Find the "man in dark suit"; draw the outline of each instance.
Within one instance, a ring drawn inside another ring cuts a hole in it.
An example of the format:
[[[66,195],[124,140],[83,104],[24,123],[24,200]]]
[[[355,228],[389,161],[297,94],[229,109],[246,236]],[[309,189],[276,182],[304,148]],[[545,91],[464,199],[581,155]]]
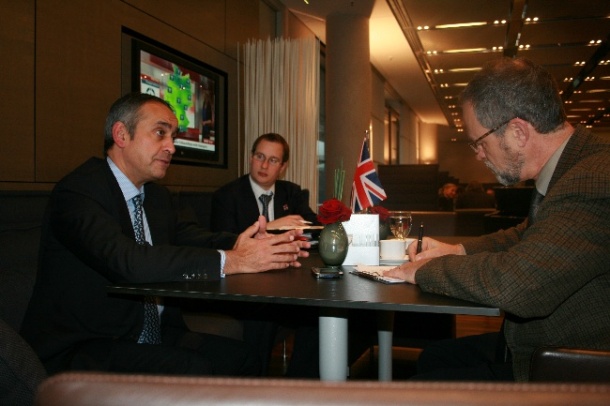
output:
[[[308,194],[302,190],[300,186],[292,182],[279,179],[286,170],[290,154],[289,147],[285,139],[280,134],[268,133],[258,137],[253,144],[250,159],[250,172],[218,189],[213,195],[211,215],[211,227],[213,231],[223,231],[237,233],[243,232],[260,215],[265,215],[261,196],[270,196],[267,214],[269,220],[268,229],[280,229],[281,227],[304,226],[307,222],[316,223],[316,213],[309,207]]]
[[[252,375],[260,374],[260,363],[243,342],[188,331],[178,310],[169,303],[154,303],[107,295],[106,287],[115,283],[145,283],[191,279],[216,280],[237,273],[252,273],[298,265],[298,257],[309,255],[300,248],[308,248],[309,244],[298,241],[300,232],[294,231],[280,235],[270,235],[265,232],[266,220],[261,218],[240,235],[206,232],[195,224],[178,218],[168,190],[154,182],[163,178],[171,161],[178,124],[170,105],[156,97],[143,94],[129,94],[115,101],[106,119],[104,148],[106,159],[91,158],[59,182],[53,191],[43,224],[39,273],[22,329],[23,335],[37,353],[50,373],[73,369],[140,373]]]
[[[421,254],[409,249],[411,261],[388,273],[419,285],[422,290],[477,302],[505,310],[503,334],[480,335],[447,342],[425,349],[419,360],[419,379],[498,380],[528,381],[531,356],[537,347],[549,345],[598,349],[610,349],[610,226],[610,143],[580,126],[574,128],[567,121],[557,86],[550,73],[541,67],[523,58],[503,58],[487,64],[466,87],[461,100],[466,128],[477,159],[483,160],[502,184],[509,185],[531,179],[535,180],[536,192],[529,218],[515,227],[470,240],[458,245],[448,245],[425,237]]]
[[[295,183],[279,179],[286,170],[290,155],[289,145],[280,134],[267,133],[258,137],[252,145],[250,161],[250,172],[218,189],[212,197],[211,226],[213,231],[239,233],[246,229],[259,215],[265,215],[269,220],[267,227],[271,229],[279,229],[283,227],[303,227],[310,223],[317,223],[316,215],[309,206],[308,195]],[[262,306],[256,308],[236,306],[231,315],[243,322],[244,338],[260,355],[264,371],[267,367],[279,325],[296,327],[295,341],[291,360],[286,373],[288,377],[317,377],[319,373],[318,360],[317,313],[308,309]],[[267,197],[268,203],[263,204],[263,198]]]

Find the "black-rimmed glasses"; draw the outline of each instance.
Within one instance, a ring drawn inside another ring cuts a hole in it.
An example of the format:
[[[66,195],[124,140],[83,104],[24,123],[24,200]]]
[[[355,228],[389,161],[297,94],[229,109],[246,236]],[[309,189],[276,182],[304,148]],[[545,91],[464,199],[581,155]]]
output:
[[[485,133],[484,134],[468,144],[475,153],[478,153],[480,145],[480,142],[485,138],[496,131],[503,126],[509,123],[513,118],[512,118],[508,120],[504,122],[503,122],[497,126]]]

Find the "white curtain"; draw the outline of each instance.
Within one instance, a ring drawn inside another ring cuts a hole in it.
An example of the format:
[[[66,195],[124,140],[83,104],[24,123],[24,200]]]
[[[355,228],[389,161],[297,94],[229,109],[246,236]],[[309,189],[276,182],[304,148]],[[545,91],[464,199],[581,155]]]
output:
[[[310,190],[310,206],[316,211],[318,190],[318,164],[316,147],[318,138],[319,118],[319,84],[320,54],[319,41],[314,38],[293,40],[289,39],[261,40],[249,42],[243,46],[244,86],[243,90],[244,100],[244,166],[246,172],[249,168],[250,150],[255,139],[262,134],[272,132],[281,134],[287,141],[290,147],[290,160],[284,178]]]

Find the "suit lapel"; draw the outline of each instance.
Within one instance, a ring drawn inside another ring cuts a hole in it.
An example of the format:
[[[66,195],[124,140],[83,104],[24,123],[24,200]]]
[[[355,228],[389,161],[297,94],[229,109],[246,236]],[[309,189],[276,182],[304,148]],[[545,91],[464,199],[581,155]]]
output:
[[[276,219],[288,215],[290,212],[290,208],[288,202],[288,198],[286,190],[282,185],[280,181],[276,181],[275,185],[274,206],[274,215]]]
[[[254,193],[250,184],[249,175],[244,175],[240,182],[238,196],[241,196],[243,200],[240,204],[243,208],[240,212],[240,223],[243,229],[247,228],[257,220],[260,213],[257,201],[257,198]]]

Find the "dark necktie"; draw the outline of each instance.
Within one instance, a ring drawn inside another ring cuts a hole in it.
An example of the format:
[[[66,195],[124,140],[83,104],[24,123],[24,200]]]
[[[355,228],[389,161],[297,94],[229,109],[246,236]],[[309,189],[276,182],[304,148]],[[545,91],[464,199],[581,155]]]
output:
[[[528,227],[532,225],[536,220],[536,218],[539,206],[544,197],[535,187],[534,190],[532,198],[528,215]]]
[[[144,299],[144,319],[143,330],[137,343],[153,344],[157,344],[161,343],[160,324],[160,320],[156,300],[153,296],[146,296]],[[145,245],[147,243],[145,237],[143,218],[143,213],[142,198],[140,194],[132,198],[134,205],[134,223],[133,225],[136,242],[141,245]]]
[[[261,201],[263,209],[262,214],[269,222],[269,203],[272,198],[273,194],[272,192],[269,194],[262,194],[259,196],[259,200]]]

